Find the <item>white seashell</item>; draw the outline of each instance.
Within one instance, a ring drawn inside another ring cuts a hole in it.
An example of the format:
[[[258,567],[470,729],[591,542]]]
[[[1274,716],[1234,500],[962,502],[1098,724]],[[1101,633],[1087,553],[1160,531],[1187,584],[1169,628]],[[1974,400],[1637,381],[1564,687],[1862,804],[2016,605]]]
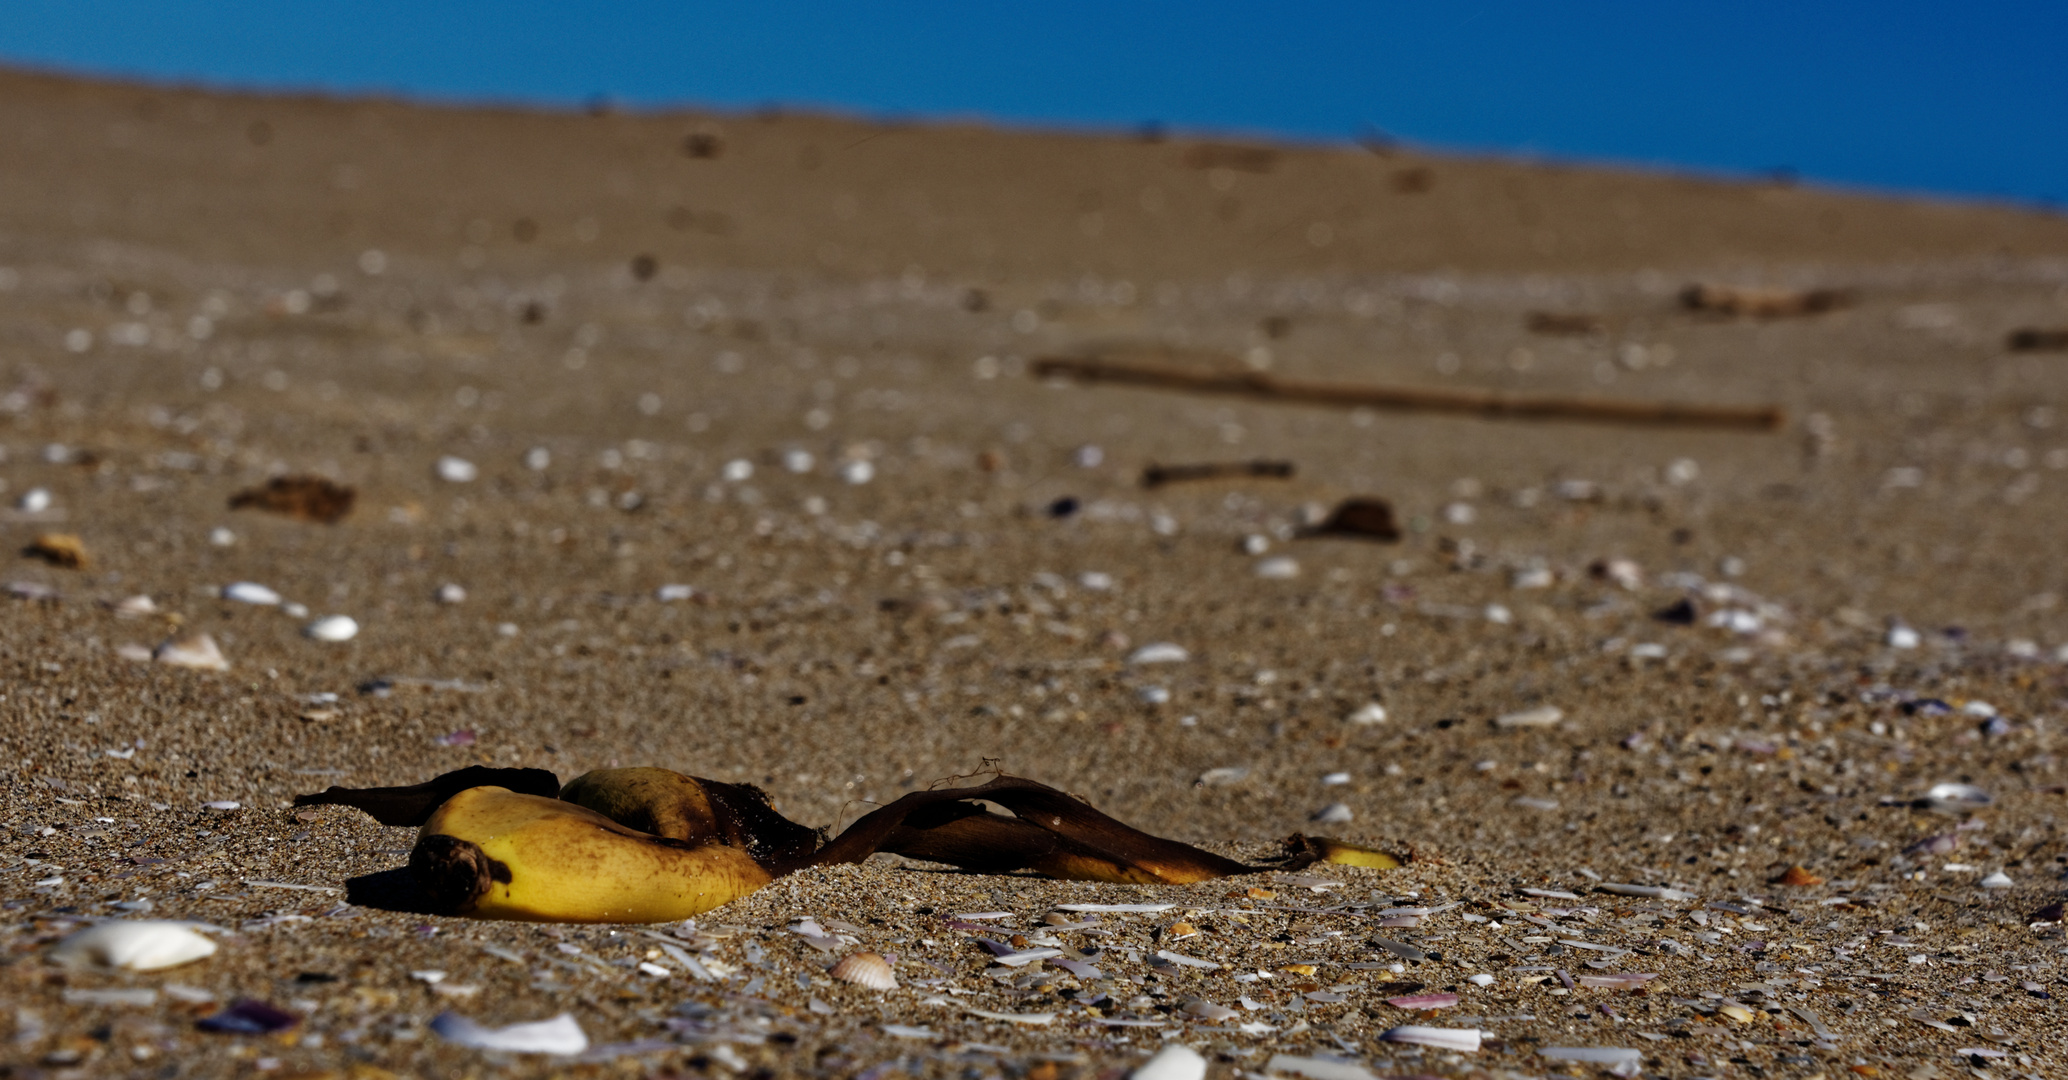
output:
[[[552,459],[550,449],[543,447],[533,447],[524,454],[523,463],[527,468],[536,471],[544,471],[550,467]]]
[[[1206,1059],[1192,1048],[1176,1042],[1170,1042],[1130,1074],[1130,1080],[1204,1080],[1208,1067]]]
[[[436,601],[443,604],[456,604],[464,602],[468,595],[464,587],[455,583],[447,583],[440,586],[435,593]]]
[[[2006,874],[2001,871],[1990,873],[1979,882],[1980,887],[1988,889],[2005,889],[2014,887],[2014,881]]]
[[[1493,984],[1496,980],[1494,975],[1483,973],[1479,973],[1468,977],[1467,981],[1477,986],[1485,987]]]
[[[1145,645],[1134,651],[1128,658],[1128,663],[1139,664],[1184,662],[1190,659],[1190,653],[1181,646],[1166,642],[1158,642]]]
[[[1250,771],[1247,767],[1231,766],[1208,769],[1198,776],[1197,784],[1204,786],[1219,786],[1237,783],[1246,778]]]
[[[1890,627],[1885,638],[1885,643],[1892,648],[1907,650],[1917,648],[1921,643],[1921,634],[1907,625],[1897,624]]]
[[[282,596],[276,591],[261,584],[241,580],[225,586],[220,591],[221,598],[238,602],[263,606],[276,606],[282,604]]]
[[[1281,580],[1296,578],[1301,573],[1297,559],[1282,556],[1264,559],[1257,563],[1254,569],[1256,576],[1266,579]]]
[[[1602,892],[1618,895],[1675,901],[1685,901],[1695,899],[1695,894],[1668,887],[1643,885],[1624,883],[1604,883],[1596,887]]]
[[[203,803],[204,808],[217,811],[226,812],[238,810],[242,807],[239,802],[231,800],[219,800]]]
[[[50,509],[53,499],[49,491],[40,487],[34,487],[23,493],[16,501],[17,509],[27,513],[41,513]]]
[[[471,483],[479,477],[479,468],[472,462],[456,456],[447,455],[439,458],[435,465],[436,475],[442,480],[453,483]]]
[[[655,590],[655,599],[660,602],[672,602],[687,601],[693,599],[697,593],[693,586],[682,584],[664,584]]]
[[[725,480],[731,482],[742,482],[751,478],[754,471],[753,463],[745,459],[735,459],[728,462],[723,466],[722,475]]]
[[[1444,514],[1445,520],[1451,525],[1470,525],[1476,521],[1476,509],[1472,504],[1464,502],[1453,502],[1445,507]]]
[[[1370,702],[1349,713],[1345,718],[1345,722],[1355,724],[1366,725],[1384,723],[1388,717],[1387,711],[1380,703]]]
[[[210,956],[219,949],[215,942],[194,931],[188,923],[164,920],[129,920],[104,922],[69,935],[52,950],[51,959],[58,963],[73,966],[93,965],[136,971],[156,971],[181,965]]]
[[[1111,575],[1103,572],[1093,571],[1081,573],[1077,579],[1079,585],[1087,590],[1104,591],[1112,589],[1115,583]]]
[[[1325,774],[1321,779],[1321,783],[1325,786],[1340,786],[1351,782],[1353,776],[1348,772],[1338,771]]]
[[[237,537],[235,533],[226,527],[219,526],[212,529],[209,535],[209,541],[212,546],[219,547],[230,547],[236,545]]]
[[[1310,821],[1317,824],[1336,824],[1347,823],[1353,820],[1353,812],[1345,803],[1336,802],[1327,805],[1312,815]]]
[[[516,1053],[536,1053],[558,1055],[577,1055],[589,1048],[589,1040],[572,1014],[564,1012],[547,1020],[491,1028],[451,1012],[444,1012],[431,1021],[429,1027],[445,1041],[459,1046]]]
[[[1270,539],[1257,533],[1245,536],[1240,546],[1244,553],[1254,556],[1263,555],[1270,547]]]
[[[1506,729],[1532,727],[1548,727],[1555,726],[1564,719],[1564,713],[1556,706],[1547,705],[1502,715],[1495,720],[1496,727]]]
[[[1384,1041],[1436,1047],[1461,1052],[1478,1052],[1482,1035],[1478,1029],[1456,1029],[1432,1027],[1419,1025],[1401,1025],[1390,1029],[1379,1036]]]
[[[845,957],[830,968],[829,972],[834,978],[872,989],[885,990],[898,988],[898,983],[891,964],[885,957],[873,952],[861,952]]]
[[[1183,1004],[1181,1011],[1187,1015],[1213,1022],[1220,1022],[1236,1018],[1241,1014],[1238,1010],[1207,1001],[1203,999],[1195,998]]]
[[[869,483],[875,476],[875,468],[872,462],[865,460],[855,460],[847,463],[840,468],[840,475],[843,480],[852,485],[861,485]]]
[[[112,606],[114,611],[119,617],[129,618],[146,616],[159,613],[160,609],[150,596],[139,594],[122,599]]]
[[[1171,699],[1171,693],[1167,688],[1160,686],[1145,686],[1138,689],[1137,694],[1138,700],[1144,704],[1153,705],[1167,704]]]
[[[308,608],[304,605],[296,602],[289,601],[282,603],[281,610],[287,617],[298,619],[306,618],[310,613]]]
[[[791,473],[800,474],[809,473],[816,464],[815,456],[808,451],[800,449],[793,449],[785,452],[782,457],[784,467]]]
[[[153,651],[152,658],[157,662],[175,666],[217,671],[227,671],[230,665],[210,635],[199,631],[190,631],[165,640]]]
[[[318,619],[303,628],[304,635],[315,640],[332,643],[349,641],[359,633],[359,626],[355,620],[346,615],[330,615]]]
[[[1507,625],[1513,622],[1513,615],[1510,609],[1502,604],[1488,604],[1484,609],[1483,613],[1487,621],[1499,625]]]

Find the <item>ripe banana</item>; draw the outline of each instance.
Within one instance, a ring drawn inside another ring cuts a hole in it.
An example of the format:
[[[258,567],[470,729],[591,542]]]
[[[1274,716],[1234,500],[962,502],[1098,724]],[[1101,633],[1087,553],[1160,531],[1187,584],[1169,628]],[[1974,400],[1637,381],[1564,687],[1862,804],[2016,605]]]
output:
[[[742,849],[718,843],[693,844],[637,831],[583,806],[492,786],[466,789],[446,800],[423,826],[409,864],[434,911],[494,919],[551,922],[659,922],[689,918],[754,892],[774,878]]]

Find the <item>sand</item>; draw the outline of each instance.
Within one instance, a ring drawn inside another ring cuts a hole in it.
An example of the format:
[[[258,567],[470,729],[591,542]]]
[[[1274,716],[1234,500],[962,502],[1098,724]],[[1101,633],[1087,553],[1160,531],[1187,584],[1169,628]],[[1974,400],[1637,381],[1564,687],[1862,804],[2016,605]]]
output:
[[[2008,331],[2068,324],[2068,220],[2018,209],[1366,148],[1249,147],[792,116],[554,115],[148,89],[0,75],[0,438],[8,550],[76,535],[84,569],[24,557],[5,571],[0,870],[12,1076],[717,1074],[1119,1076],[1171,1038],[1204,1052],[1214,1074],[1564,1074],[1552,1047],[1631,1047],[1657,1076],[2061,1076],[2062,898],[2062,535],[2068,357],[2004,349]],[[1155,889],[972,875],[892,860],[796,875],[686,927],[524,926],[415,915],[378,906],[414,838],[343,809],[292,810],[296,792],[408,782],[473,763],[582,770],[645,763],[764,787],[792,819],[835,828],[903,792],[992,766],[1066,788],[1136,826],[1254,860],[1303,829],[1415,855],[1396,872],[1338,868]],[[1777,433],[1495,422],[1037,383],[1029,359],[1119,344],[1218,354],[1289,377],[1786,407]],[[150,916],[218,926],[216,955],[158,974],[56,968],[49,945],[94,919]],[[1059,903],[1173,904],[1053,935],[1104,977],[994,964],[961,913],[1031,938]],[[487,1053],[444,1043],[427,1025],[445,1009],[493,1025],[573,1014],[601,1060]],[[1851,291],[1840,310],[1772,321],[1691,315],[1675,297],[1695,281]],[[357,492],[334,526],[228,505],[276,475],[322,475]],[[1349,496],[1390,499],[1406,532],[1397,544],[1296,536]],[[1141,487],[1145,465],[1290,460],[1294,475]],[[247,997],[300,1018],[277,1035],[207,1033],[195,1022]],[[843,953],[894,952],[901,989],[868,991],[825,977]],[[219,643],[226,673],[131,658],[195,629]],[[1378,1040],[1410,1022],[1487,1033],[1471,1054]],[[263,583],[307,614],[221,598],[236,581]],[[1976,784],[1988,805],[1924,805],[1938,783]],[[789,928],[806,916],[854,939],[823,951]],[[1532,313],[1593,316],[1575,335],[1531,332]],[[1458,994],[1434,1014],[1387,1004],[1407,992]],[[303,636],[324,615],[356,621],[348,642]],[[1638,990],[1580,984],[1608,973],[1657,973]],[[1561,710],[1547,727],[1496,722],[1541,705]],[[1602,892],[1621,883],[1681,890],[1693,900]],[[1188,660],[1129,663],[1161,641]],[[92,991],[157,990],[150,1005]],[[1693,625],[1655,617],[1687,599]]]

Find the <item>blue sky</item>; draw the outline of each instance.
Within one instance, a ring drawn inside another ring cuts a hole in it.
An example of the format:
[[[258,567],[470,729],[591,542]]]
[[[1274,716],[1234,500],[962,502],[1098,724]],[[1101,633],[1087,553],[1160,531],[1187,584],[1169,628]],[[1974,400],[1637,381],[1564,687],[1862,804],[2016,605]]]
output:
[[[770,104],[909,118],[980,117],[1015,125],[1123,130],[1158,121],[1174,132],[1213,131],[1343,141],[1373,128],[1427,148],[1749,175],[1787,168],[1809,181],[1875,189],[2068,203],[2068,4],[2058,0],[1967,4],[1718,2],[1442,3],[1094,3],[1065,0],[1023,5],[929,2],[708,4],[437,0],[145,2],[141,0],[8,0],[0,28],[0,62],[68,71],[231,87],[395,94],[424,99],[576,106],[602,95],[628,107],[683,105],[747,108]]]

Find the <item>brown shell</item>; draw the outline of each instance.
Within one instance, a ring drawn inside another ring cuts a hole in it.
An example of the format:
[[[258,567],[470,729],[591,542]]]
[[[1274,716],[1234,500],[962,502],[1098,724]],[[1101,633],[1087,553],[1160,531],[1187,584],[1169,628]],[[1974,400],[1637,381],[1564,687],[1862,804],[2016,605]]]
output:
[[[872,989],[885,990],[897,988],[898,984],[890,962],[882,955],[872,952],[860,952],[845,957],[830,968],[829,972],[834,978]]]

